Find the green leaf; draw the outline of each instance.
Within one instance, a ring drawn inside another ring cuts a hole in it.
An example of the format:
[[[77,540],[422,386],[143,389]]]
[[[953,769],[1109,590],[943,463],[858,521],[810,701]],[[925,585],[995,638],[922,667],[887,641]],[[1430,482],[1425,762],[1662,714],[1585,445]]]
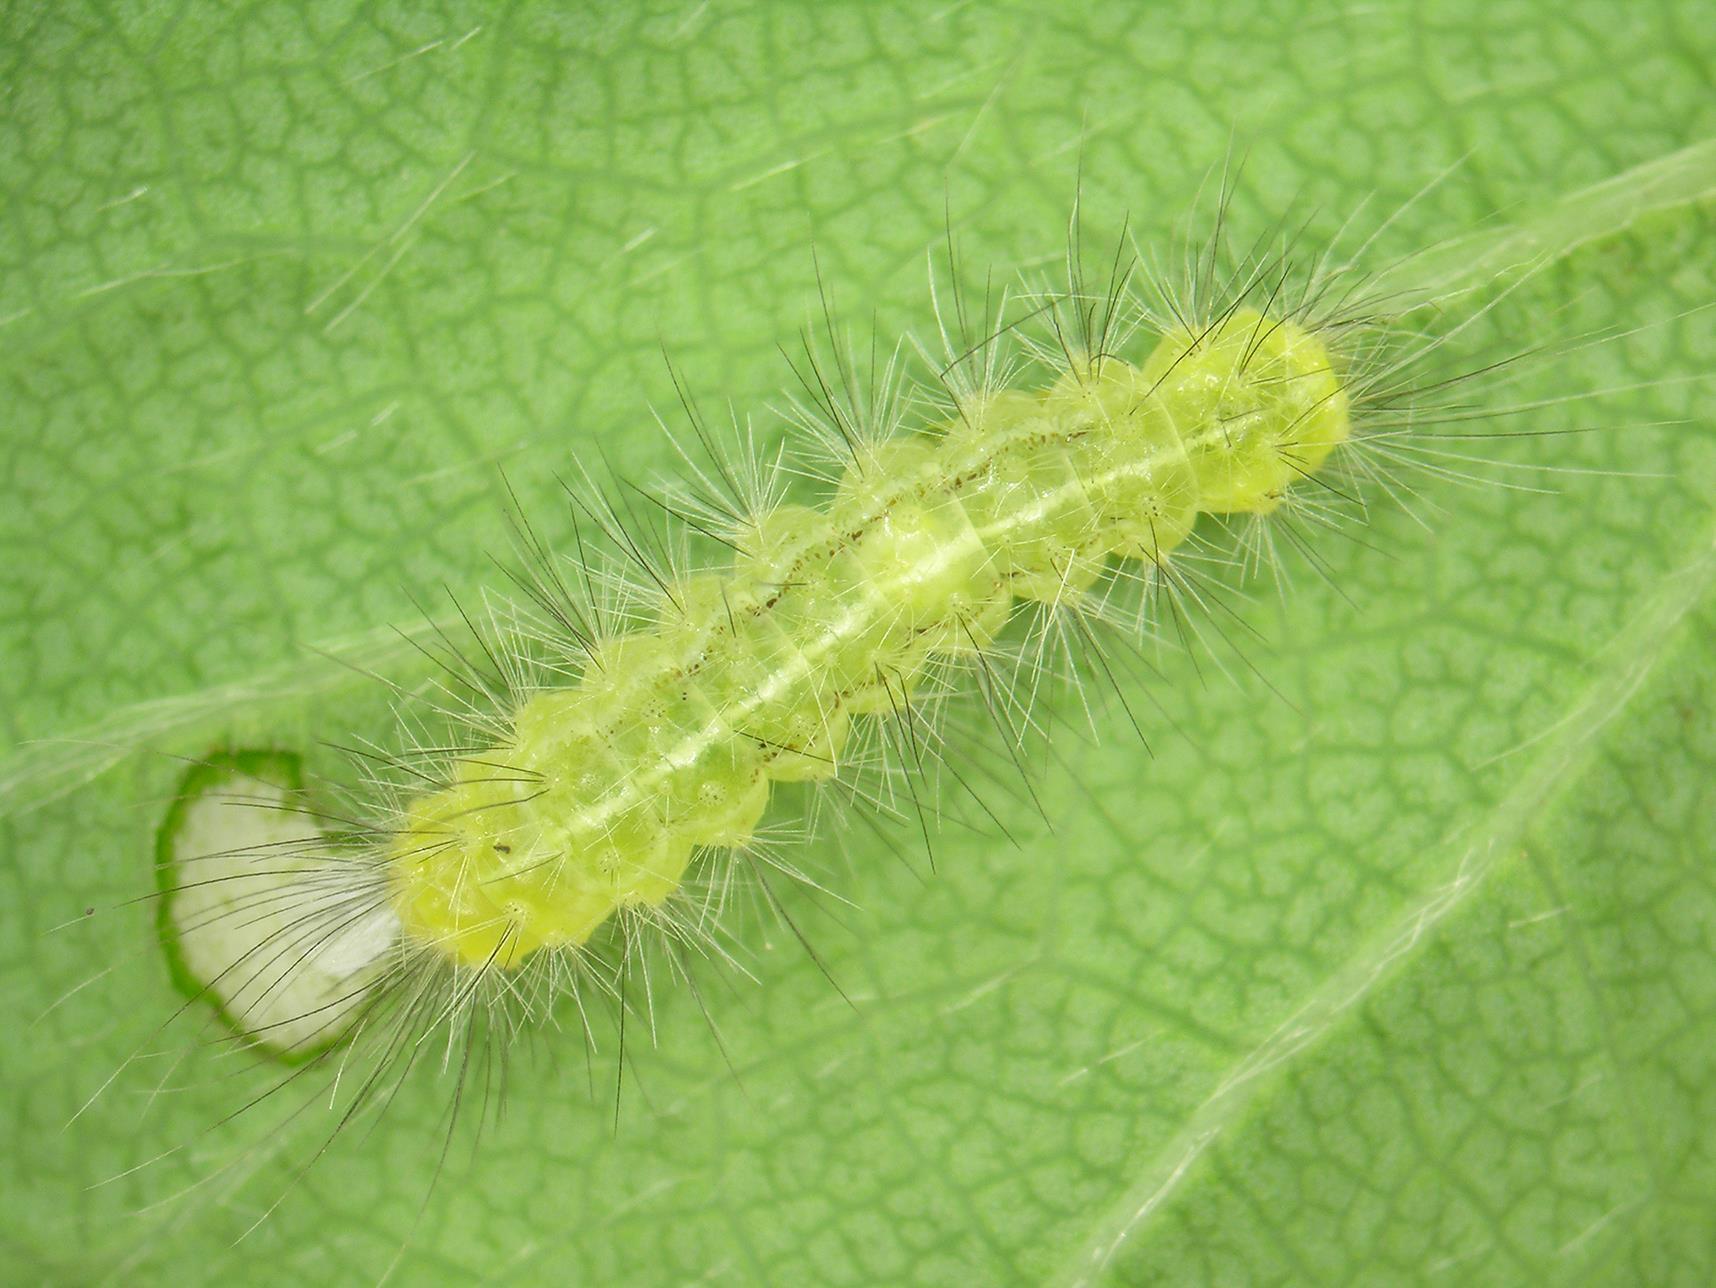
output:
[[[1367,531],[1316,535],[1316,562],[1284,547],[1285,596],[1228,597],[1257,675],[1216,646],[1128,689],[1152,750],[1111,703],[1081,741],[1076,702],[1053,706],[1055,763],[1000,836],[947,832],[928,871],[910,828],[818,847],[828,884],[859,911],[793,906],[850,1006],[778,924],[740,924],[759,984],[699,977],[731,1070],[687,988],[659,989],[654,1038],[630,1032],[625,1110],[613,1130],[610,1033],[591,1087],[574,1014],[515,1056],[503,1120],[440,1162],[450,1081],[422,1068],[376,1126],[349,1131],[300,1178],[331,1123],[314,1105],[278,1138],[235,1110],[250,1056],[126,1059],[179,1004],[150,925],[151,843],[186,754],[380,734],[385,702],[314,649],[404,675],[415,602],[495,585],[505,476],[553,536],[555,472],[603,452],[627,478],[672,471],[648,407],[674,405],[664,345],[708,406],[763,412],[789,377],[775,351],[817,315],[817,271],[842,314],[887,336],[929,325],[923,269],[950,212],[968,263],[1050,274],[1077,186],[1090,223],[1160,249],[1231,150],[1246,153],[1238,225],[1307,217],[1325,234],[1366,201],[1378,264],[1643,165],[1716,132],[1716,36],[1698,4],[1562,0],[1309,6],[682,4],[671,8],[297,3],[13,6],[0,19],[0,431],[6,482],[0,521],[0,975],[8,1005],[0,1249],[9,1281],[375,1281],[397,1260],[398,1281],[927,1283],[1272,1281],[1707,1282],[1716,1274],[1716,731],[1716,442],[1708,411],[1716,237],[1708,205],[1661,210],[1529,280],[1461,338],[1465,362],[1548,348],[1498,400],[1554,402],[1473,428],[1522,436],[1468,445],[1515,489],[1420,473],[1409,509],[1383,499]]]

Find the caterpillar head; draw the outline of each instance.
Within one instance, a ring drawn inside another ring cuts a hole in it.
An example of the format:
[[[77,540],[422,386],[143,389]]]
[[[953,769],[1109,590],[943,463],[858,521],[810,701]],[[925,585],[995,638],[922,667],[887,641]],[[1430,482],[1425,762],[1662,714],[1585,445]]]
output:
[[[1273,318],[1249,307],[1235,309],[1199,331],[1178,327],[1166,334],[1143,365],[1142,377],[1184,440],[1199,482],[1199,508],[1207,511],[1268,513],[1276,507],[1292,484],[1315,474],[1334,448],[1351,436],[1348,395],[1323,340],[1287,318]]]

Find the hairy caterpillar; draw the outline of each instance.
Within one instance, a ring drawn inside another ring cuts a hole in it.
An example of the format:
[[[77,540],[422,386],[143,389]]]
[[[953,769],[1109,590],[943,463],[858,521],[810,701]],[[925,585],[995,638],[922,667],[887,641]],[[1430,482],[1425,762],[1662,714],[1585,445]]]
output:
[[[498,1014],[514,1016],[552,990],[574,980],[595,982],[597,991],[624,991],[634,934],[651,928],[672,930],[669,913],[653,912],[647,883],[672,879],[672,864],[661,861],[672,819],[657,815],[639,829],[630,852],[649,854],[648,862],[632,864],[628,871],[619,856],[610,860],[612,872],[597,861],[595,867],[612,886],[615,878],[624,876],[634,882],[632,900],[612,899],[609,916],[619,916],[621,964],[602,976],[598,958],[586,957],[571,947],[578,927],[552,924],[555,917],[568,918],[567,906],[557,901],[554,889],[538,890],[528,878],[556,867],[553,848],[539,857],[549,860],[532,872],[499,868],[483,873],[484,879],[501,873],[501,882],[517,887],[512,892],[520,904],[536,916],[532,902],[543,905],[540,922],[550,933],[543,936],[542,952],[517,952],[507,947],[512,933],[501,927],[498,931],[494,913],[478,908],[478,916],[462,920],[455,900],[447,900],[451,913],[444,913],[440,922],[433,915],[421,919],[422,932],[398,943],[390,930],[373,934],[372,945],[378,949],[365,965],[362,952],[346,955],[348,965],[357,963],[350,995],[359,1004],[336,1015],[325,1010],[326,993],[312,1003],[293,992],[292,983],[309,977],[301,968],[306,950],[314,949],[319,957],[333,930],[360,923],[378,908],[392,908],[395,887],[391,884],[400,859],[410,857],[405,850],[390,852],[386,840],[401,830],[394,824],[365,834],[351,827],[351,822],[328,822],[329,838],[309,848],[301,831],[288,841],[294,858],[312,861],[322,891],[335,890],[341,900],[335,913],[318,904],[308,895],[309,882],[296,891],[276,884],[271,892],[251,897],[283,902],[297,914],[285,930],[275,929],[276,938],[245,944],[234,932],[254,933],[255,904],[249,914],[219,917],[212,923],[227,954],[228,968],[216,968],[203,978],[219,990],[257,979],[256,991],[276,1000],[274,1013],[249,1015],[239,1026],[264,1042],[280,1036],[279,1021],[318,1017],[308,1028],[319,1031],[306,1040],[311,1047],[346,1024],[356,1040],[351,1050],[368,1054],[389,1070],[406,1064],[410,1054],[422,1045],[422,1034],[453,1021],[456,1026],[476,1023],[495,1013],[482,1003],[521,997],[527,1004]],[[1150,370],[1148,357],[1152,344],[1173,343],[1177,333],[1185,352],[1200,348],[1196,341],[1207,341],[1215,361],[1249,369],[1256,357],[1246,355],[1260,337],[1294,334],[1289,327],[1337,355],[1332,365],[1339,383],[1331,396],[1323,400],[1324,408],[1343,398],[1358,405],[1353,422],[1369,443],[1380,450],[1406,429],[1381,396],[1391,387],[1376,381],[1373,373],[1392,370],[1386,342],[1391,335],[1398,358],[1422,352],[1423,342],[1395,329],[1399,313],[1381,308],[1374,294],[1358,291],[1357,306],[1346,311],[1318,309],[1336,299],[1345,285],[1359,285],[1362,279],[1307,275],[1278,288],[1273,270],[1287,268],[1283,259],[1272,245],[1256,258],[1241,257],[1240,264],[1229,270],[1205,272],[1200,261],[1187,280],[1174,284],[1173,297],[1184,304],[1199,298],[1198,283],[1206,276],[1212,281],[1182,332],[1175,332],[1175,318],[1163,317],[1165,340],[1141,333],[1152,310],[1140,298],[1116,305],[1114,325],[1105,324],[1108,294],[1075,288],[1060,297],[1061,311],[1045,310],[1033,346],[1015,365],[1005,346],[1016,332],[1008,331],[1002,339],[982,344],[974,352],[977,375],[962,384],[960,367],[955,366],[952,405],[921,416],[922,420],[948,427],[939,442],[958,443],[970,432],[968,418],[957,414],[961,398],[976,405],[969,417],[984,426],[984,407],[989,400],[1005,405],[1003,391],[1047,405],[1057,386],[1065,378],[1073,395],[1060,400],[1068,418],[1076,412],[1080,396],[1086,404],[1106,409],[1103,393],[1111,382],[1131,393],[1122,401],[1122,412],[1136,414],[1131,402],[1141,399],[1145,404],[1147,421],[1172,412],[1158,401],[1141,374]],[[573,617],[577,630],[558,631],[559,639],[576,638],[580,632],[594,644],[589,656],[606,664],[592,670],[589,690],[573,689],[571,680],[585,681],[572,673],[585,666],[578,654],[556,654],[542,648],[541,629],[545,619],[553,619],[544,609],[515,636],[511,650],[500,658],[523,693],[596,694],[576,700],[579,706],[608,694],[606,701],[629,712],[661,700],[647,654],[666,647],[660,644],[645,644],[634,655],[632,647],[610,642],[639,637],[642,641],[721,633],[738,634],[738,622],[727,623],[730,603],[725,595],[697,599],[684,587],[681,575],[689,571],[676,555],[650,557],[647,551],[639,551],[666,586],[657,582],[634,560],[632,570],[603,565],[598,556],[578,557],[580,565],[589,568],[595,583],[589,593],[579,596],[576,585],[567,588],[586,617]],[[805,778],[815,779],[836,756],[824,753],[814,744],[835,726],[836,716],[829,711],[825,694],[837,693],[839,710],[858,715],[861,723],[897,730],[897,735],[870,735],[872,747],[892,748],[894,766],[905,764],[899,753],[936,736],[919,705],[946,684],[959,680],[981,692],[990,691],[1005,712],[1013,692],[1028,693],[1028,687],[1003,674],[998,681],[984,667],[1004,671],[1008,652],[961,650],[959,638],[945,654],[923,644],[926,663],[932,655],[951,660],[928,677],[908,668],[918,636],[935,635],[931,630],[915,630],[903,644],[882,634],[865,640],[868,668],[854,663],[840,682],[869,681],[854,687],[833,689],[834,681],[808,689],[815,708],[808,713],[801,708],[799,733],[768,739],[781,745],[753,748],[755,762],[795,764],[787,758],[801,757],[797,767]],[[848,558],[904,500],[924,508],[922,490],[903,495],[914,479],[919,489],[925,479],[944,483],[957,475],[946,460],[925,459],[927,448],[917,450],[890,445],[901,441],[890,430],[903,411],[898,400],[886,400],[883,413],[824,414],[820,419],[824,431],[836,441],[840,475],[852,478],[851,487],[836,482],[835,508],[845,502],[857,516],[870,516],[853,528],[867,534],[839,551]],[[1065,569],[1023,562],[1021,583],[1034,593],[1017,597],[1039,603],[1058,602],[1064,622],[1099,623],[1086,614],[1127,618],[1133,607],[1123,602],[1123,591],[1136,586],[1123,564],[1117,580],[1098,566],[1093,552],[1103,526],[1096,521],[1097,509],[1085,503],[1063,529],[1054,521],[1068,516],[1050,513],[1043,540],[1045,545],[1059,539],[1066,558]],[[1187,581],[1178,585],[1155,571],[1157,555],[1172,569],[1175,563],[1175,545],[1153,528],[1146,538],[1134,529],[1129,538],[1146,558],[1133,561],[1133,571],[1149,570],[1155,589],[1151,592],[1172,609],[1197,610],[1195,566],[1180,562]],[[612,761],[614,745],[641,762],[641,751],[649,745],[637,726],[620,729],[616,724],[593,733],[564,732],[565,741],[612,738],[613,746],[598,740],[593,759]],[[434,763],[457,761],[476,765],[481,759],[512,765],[512,758],[488,754],[509,731],[488,720],[476,726],[491,740],[461,752],[432,755],[431,763],[410,762],[419,772],[435,773]],[[384,821],[410,817],[411,801],[435,801],[433,792],[417,792],[413,775],[383,765],[393,780],[382,800],[390,804],[380,813]],[[778,507],[771,492],[755,490],[742,480],[736,499],[747,504],[733,505],[728,497],[724,513],[744,516],[753,509],[766,518],[796,514],[806,529],[820,522],[807,513]],[[477,767],[453,786],[469,792],[506,790],[520,800],[535,790],[535,785],[496,782],[506,774],[491,765]],[[228,848],[239,847],[233,860],[268,874],[288,865],[271,862],[258,866],[254,860],[266,853],[271,859],[281,854],[277,838],[235,840],[228,832]],[[946,538],[938,535],[928,517],[898,531],[886,530],[890,540],[882,548],[892,549],[930,533],[920,548],[933,552],[945,546]],[[1416,416],[1409,432],[1423,433],[1434,416],[1435,404],[1416,394],[1421,381],[1403,378],[1398,390],[1412,395],[1405,406]],[[1256,320],[1243,329],[1232,324],[1249,302],[1266,303],[1272,291],[1285,320],[1278,326]],[[904,584],[910,580],[902,571],[925,562],[925,556],[881,558],[878,565],[865,565],[864,578],[888,575]],[[1332,497],[1324,486],[1334,476],[1313,470],[1323,482],[1304,480],[1296,501],[1288,497],[1301,515]],[[742,793],[726,791],[729,805],[737,797],[732,816],[743,821],[744,811],[757,808],[756,770],[731,762],[732,782],[750,773],[751,798],[743,798]],[[620,506],[604,508],[594,502],[584,527],[610,525],[623,538],[619,530]],[[501,829],[470,833],[498,859],[505,858],[496,843],[510,847],[514,843]],[[188,853],[197,863],[185,868],[190,883],[214,861],[199,857],[222,847],[206,843]],[[506,712],[511,684],[485,690],[481,684],[473,692]],[[916,614],[928,611],[903,593],[893,601],[902,619],[920,622]],[[724,696],[760,691],[764,681],[735,681],[722,691]],[[803,654],[802,636],[787,631],[773,642],[778,656],[789,644]],[[723,511],[685,509],[698,523],[709,528]],[[1261,425],[1273,424],[1278,447],[1287,417],[1284,412],[1272,422],[1259,412]],[[788,530],[787,536],[802,548],[818,544],[807,533]],[[1024,511],[1024,506],[1004,500],[995,520]],[[1222,436],[1216,458],[1236,463],[1226,435]],[[252,968],[266,959],[277,974],[259,980]],[[945,346],[954,357],[971,347],[962,337]],[[182,940],[211,926],[207,922],[180,928]],[[1027,717],[1022,710],[1011,710],[1010,725],[1023,729]],[[847,380],[861,384],[861,377],[837,374],[830,383],[837,389]],[[232,807],[214,820],[218,828],[232,826]],[[1266,490],[1249,498],[1253,505],[1276,501]],[[734,531],[716,527],[717,537],[740,544]],[[1055,629],[1077,638],[1083,628],[1077,624]],[[327,1067],[337,1067],[346,1057],[330,1052]],[[1029,658],[1031,645],[1011,646],[1018,656]],[[420,839],[417,844],[424,848],[439,848],[440,840]],[[1230,480],[1231,491],[1246,500],[1244,487]],[[586,922],[602,904],[577,912]],[[551,946],[553,934],[567,935],[562,947]],[[539,699],[535,695],[518,702],[521,711]],[[759,523],[751,540],[757,541],[769,524]],[[713,565],[736,560],[736,552],[729,552]],[[863,758],[841,748],[849,764]],[[1283,471],[1286,483],[1300,477],[1289,469]],[[1320,281],[1324,284],[1321,296],[1308,283]],[[1052,638],[1041,629],[1031,642]],[[698,862],[719,860],[719,849]],[[879,614],[876,621],[893,621],[892,613]],[[884,485],[883,493],[866,492],[867,487]],[[755,650],[749,657],[768,656],[766,648]],[[1083,339],[1088,335],[1097,339],[1087,350]],[[1025,487],[1037,476],[1025,470]],[[1149,432],[1140,434],[1140,441],[1153,442]],[[721,589],[730,579],[716,574]],[[978,327],[978,340],[986,338],[986,328]],[[534,581],[536,590],[556,589]],[[822,588],[835,584],[831,572]],[[282,966],[290,966],[293,973],[278,974]],[[875,484],[865,484],[866,467]],[[1180,518],[1189,527],[1189,516],[1182,510]],[[714,827],[705,816],[698,826]],[[637,741],[624,742],[621,735],[633,735]],[[486,807],[487,800],[476,798],[472,803]],[[1092,319],[1088,333],[1080,320]],[[661,669],[674,665],[656,658]],[[1197,365],[1183,360],[1171,367]],[[466,951],[446,952],[448,944]],[[1282,456],[1278,451],[1275,465],[1282,468]],[[768,738],[771,730],[752,730]],[[1312,362],[1308,382],[1317,373]],[[710,880],[709,888],[719,887],[719,880]],[[514,832],[526,824],[510,823]],[[1111,426],[1115,419],[1130,420],[1108,414]],[[1403,312],[1410,301],[1397,302]],[[841,430],[852,434],[851,446]],[[884,658],[892,662],[892,669],[882,665]],[[1164,529],[1172,515],[1162,516]],[[459,808],[443,800],[447,810]],[[913,475],[911,457],[918,457]],[[458,761],[459,756],[470,756],[469,762]],[[448,959],[463,956],[463,964]],[[830,548],[829,565],[836,553]]]
[[[1169,561],[1201,512],[1266,514],[1282,504],[1293,481],[1313,478],[1350,431],[1349,404],[1368,395],[1322,339],[1283,310],[1273,318],[1246,304],[1258,286],[1246,283],[1214,316],[1189,319],[1136,367],[1107,351],[1107,333],[1066,352],[1066,371],[1040,392],[976,388],[957,401],[932,436],[872,439],[835,409],[830,422],[849,444],[828,510],[780,504],[741,511],[739,495],[722,498],[720,541],[737,552],[731,569],[682,578],[640,553],[636,564],[660,594],[634,611],[632,630],[601,631],[597,605],[568,596],[547,570],[531,594],[577,649],[540,658],[544,674],[582,673],[562,688],[525,680],[497,702],[495,741],[469,752],[429,753],[444,764],[435,787],[404,797],[377,845],[350,864],[350,886],[324,908],[269,932],[233,960],[301,953],[300,941],[342,937],[355,920],[375,941],[365,966],[393,949],[469,970],[515,970],[539,950],[577,949],[611,916],[653,914],[675,894],[696,849],[731,850],[750,845],[776,782],[832,779],[846,754],[851,719],[908,712],[930,668],[986,653],[1020,600],[1073,611],[1096,583],[1110,554],[1171,576]],[[271,992],[290,1018],[312,1011],[287,981]],[[189,952],[231,923],[221,916],[181,937]],[[290,836],[259,843],[273,856],[303,844]],[[1356,322],[1329,318],[1319,331],[1336,339]],[[333,881],[324,866],[305,878],[313,887]],[[613,525],[608,532],[633,551],[638,542]]]

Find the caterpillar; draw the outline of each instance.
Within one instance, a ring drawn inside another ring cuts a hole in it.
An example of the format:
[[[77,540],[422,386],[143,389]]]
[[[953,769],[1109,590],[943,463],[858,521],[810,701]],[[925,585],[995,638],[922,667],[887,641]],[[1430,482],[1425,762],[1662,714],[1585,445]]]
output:
[[[660,498],[661,531],[624,497],[580,487],[557,545],[522,521],[510,602],[458,639],[437,633],[439,713],[421,714],[408,693],[401,745],[358,750],[368,778],[354,807],[300,791],[290,756],[211,756],[161,830],[162,932],[195,1004],[218,1004],[242,1043],[352,1080],[354,1102],[374,1102],[444,1035],[462,1083],[469,1044],[508,1036],[569,997],[583,1027],[586,1004],[605,998],[623,1025],[649,987],[642,944],[652,939],[692,976],[696,957],[725,957],[717,920],[731,886],[751,879],[774,906],[774,876],[802,876],[775,846],[782,794],[877,794],[856,782],[875,774],[924,809],[946,737],[935,714],[963,689],[1009,748],[1027,739],[1044,651],[1069,644],[1102,676],[1113,641],[1223,612],[1198,563],[1222,551],[1199,516],[1225,517],[1255,537],[1329,523],[1447,418],[1462,421],[1461,383],[1434,368],[1459,323],[1443,316],[1468,283],[1556,258],[1624,212],[1581,196],[1541,220],[1381,274],[1302,252],[1289,233],[1241,250],[1212,238],[1176,276],[1143,282],[1124,246],[1101,287],[1088,288],[1075,250],[1064,290],[1026,292],[1019,320],[945,300],[915,379],[899,361],[805,354],[788,415],[812,446],[795,466],[723,452],[686,396],[698,460],[685,489]],[[784,499],[788,468],[809,472],[825,494],[813,505]]]
[[[1042,390],[972,389],[926,434],[875,439],[830,408],[830,426],[843,437],[844,463],[826,510],[787,504],[740,510],[738,495],[722,498],[717,538],[736,555],[728,568],[681,578],[642,554],[635,561],[658,594],[633,610],[630,630],[601,631],[594,602],[563,593],[548,567],[528,590],[574,648],[551,647],[539,664],[555,676],[577,668],[577,684],[517,684],[499,701],[492,742],[445,755],[432,783],[395,806],[373,851],[335,871],[309,863],[308,885],[345,887],[291,927],[217,916],[182,894],[180,943],[201,960],[233,924],[268,931],[231,962],[280,953],[302,958],[258,1018],[260,1032],[316,1014],[295,985],[332,953],[352,953],[355,920],[370,945],[342,976],[398,950],[463,971],[517,971],[540,951],[576,951],[610,919],[660,910],[677,892],[695,852],[749,847],[777,783],[834,779],[846,754],[852,719],[908,712],[931,670],[985,655],[1021,602],[1074,612],[1114,556],[1124,577],[1168,577],[1199,513],[1267,515],[1284,502],[1294,481],[1313,479],[1351,430],[1352,403],[1372,397],[1328,347],[1351,322],[1329,320],[1319,334],[1298,321],[1314,304],[1269,315],[1247,304],[1256,288],[1247,283],[1214,316],[1190,319],[1166,334],[1138,366],[1107,352],[1107,336],[1065,350],[1066,370]],[[603,528],[630,551],[638,543],[605,514]]]
[[[594,934],[625,918],[661,924],[694,863],[751,847],[778,784],[835,781],[849,763],[854,721],[921,723],[915,708],[961,681],[997,686],[997,639],[1025,609],[1098,620],[1128,585],[1150,600],[1196,597],[1181,554],[1200,515],[1266,520],[1283,508],[1313,513],[1329,494],[1330,457],[1434,426],[1417,371],[1444,338],[1403,350],[1399,319],[1425,306],[1346,265],[1299,267],[1292,246],[1265,242],[1229,263],[1213,241],[1177,283],[1139,286],[1124,244],[1103,292],[1090,292],[1071,253],[1067,289],[1030,298],[1040,329],[1001,323],[977,346],[937,318],[944,351],[930,384],[909,389],[891,366],[869,406],[849,356],[807,353],[794,418],[817,449],[808,467],[832,493],[821,507],[782,501],[779,474],[749,476],[695,425],[708,454],[687,497],[662,503],[679,525],[724,547],[726,560],[693,570],[629,526],[620,505],[594,491],[578,498],[569,568],[526,526],[527,572],[513,578],[534,614],[495,629],[476,657],[447,642],[462,693],[444,714],[467,740],[388,754],[386,768],[403,772],[357,831],[326,839],[293,807],[289,768],[236,794],[227,780],[247,759],[224,761],[214,829],[260,833],[242,845],[211,844],[209,810],[162,830],[202,864],[165,891],[162,920],[188,971],[224,1005],[244,1007],[241,1033],[289,1053],[326,1046],[407,982],[442,974],[453,989],[581,952]],[[619,558],[598,571],[578,515]],[[212,767],[197,767],[187,795],[206,790]]]

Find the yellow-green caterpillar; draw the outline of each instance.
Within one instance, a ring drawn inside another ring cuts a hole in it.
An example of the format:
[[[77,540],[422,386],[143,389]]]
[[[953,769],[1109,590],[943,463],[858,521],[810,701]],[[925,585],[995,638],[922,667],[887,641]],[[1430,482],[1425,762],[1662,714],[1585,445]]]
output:
[[[662,587],[653,624],[593,643],[579,684],[533,694],[511,715],[509,737],[456,765],[452,780],[411,800],[384,861],[403,936],[468,965],[514,966],[537,949],[581,944],[618,909],[663,903],[676,889],[696,848],[748,845],[777,781],[827,778],[837,773],[852,717],[882,716],[910,701],[922,673],[937,659],[985,650],[1021,600],[1064,604],[1086,591],[1110,556],[1161,565],[1185,539],[1199,513],[1269,512],[1294,480],[1311,476],[1349,432],[1347,395],[1323,342],[1290,320],[1238,307],[1200,330],[1166,335],[1140,367],[1103,354],[1080,359],[1047,389],[974,399],[928,433],[856,448],[826,510],[783,505],[731,540],[740,552],[730,568]]]
[[[554,575],[538,575],[530,593],[563,634],[535,669],[567,683],[517,685],[487,722],[493,740],[437,759],[439,778],[418,771],[384,826],[342,854],[288,807],[277,783],[198,770],[204,806],[169,829],[197,860],[167,897],[169,943],[185,974],[203,980],[239,1032],[291,1056],[316,1051],[365,1014],[366,994],[421,967],[513,971],[544,950],[576,950],[616,914],[667,904],[700,852],[749,847],[777,782],[830,780],[840,774],[854,719],[886,719],[911,709],[927,671],[986,653],[1021,606],[1074,610],[1113,559],[1138,564],[1144,579],[1165,576],[1200,513],[1268,515],[1297,481],[1313,477],[1351,431],[1351,398],[1331,346],[1299,320],[1258,310],[1239,292],[1215,317],[1171,328],[1137,365],[1094,344],[1065,352],[1058,376],[1038,390],[982,388],[954,400],[925,432],[881,437],[845,432],[842,467],[825,508],[779,503],[727,512],[728,566],[677,577],[651,569],[651,590],[628,612],[629,628],[598,632],[590,597],[571,594]]]

